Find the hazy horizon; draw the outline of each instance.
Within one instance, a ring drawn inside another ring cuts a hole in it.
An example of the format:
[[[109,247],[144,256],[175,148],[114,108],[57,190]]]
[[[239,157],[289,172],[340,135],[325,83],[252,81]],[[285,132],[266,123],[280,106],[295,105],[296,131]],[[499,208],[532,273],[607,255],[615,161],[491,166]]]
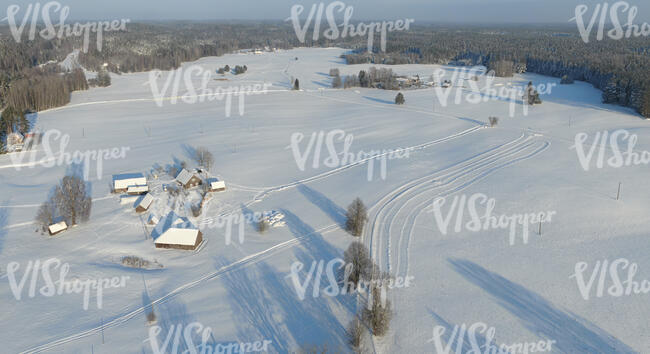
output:
[[[449,24],[567,24],[576,23],[568,21],[575,15],[576,5],[587,4],[589,9],[585,16],[586,22],[590,18],[595,5],[602,1],[575,1],[549,0],[543,1],[521,0],[495,0],[488,4],[481,0],[434,0],[425,3],[417,0],[403,0],[399,2],[384,0],[354,0],[343,3],[354,8],[352,21],[375,20],[393,20],[409,18],[424,24],[436,23]],[[306,17],[312,5],[320,3],[315,1],[276,0],[272,3],[259,0],[221,0],[214,2],[203,0],[186,0],[181,3],[172,0],[148,1],[136,3],[124,0],[115,0],[111,2],[91,2],[79,0],[57,1],[62,5],[71,9],[67,20],[128,19],[141,22],[154,21],[285,21],[290,15],[291,7],[298,4],[305,6],[301,18]],[[650,4],[637,1],[627,1],[632,6],[637,6],[638,13],[634,22],[638,24],[650,21]],[[21,7],[16,17],[21,21],[28,6],[36,1],[11,1],[7,6],[16,5]],[[621,23],[626,21],[628,14],[618,13]],[[0,19],[7,16],[6,8],[0,10]],[[323,1],[326,6],[332,1]],[[41,6],[48,2],[40,1]],[[53,22],[58,17],[53,15]],[[0,24],[7,24],[6,19]]]

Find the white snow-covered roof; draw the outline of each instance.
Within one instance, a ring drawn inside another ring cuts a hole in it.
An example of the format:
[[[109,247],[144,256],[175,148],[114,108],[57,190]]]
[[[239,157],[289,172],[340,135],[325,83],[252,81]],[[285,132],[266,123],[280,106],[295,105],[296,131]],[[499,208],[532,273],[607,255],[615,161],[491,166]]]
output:
[[[67,225],[65,221],[62,221],[60,222],[49,226],[49,232],[53,234],[67,229]]]
[[[179,216],[173,212],[171,212],[166,216],[157,224],[152,233],[152,237],[156,244],[165,244],[184,245],[191,246],[195,245],[199,234],[199,229],[195,226],[186,218]]]
[[[181,171],[176,178],[177,181],[184,185],[188,183],[193,176],[194,175],[185,169],[182,169]]]
[[[149,190],[147,185],[132,185],[134,186],[129,186],[127,190],[127,193],[141,193],[148,192],[148,190]]]
[[[214,180],[215,181],[211,181],[210,186],[211,189],[218,189],[225,188],[225,183],[224,181]]]
[[[156,215],[152,214],[151,213],[148,219],[148,223],[151,224],[158,224],[159,220],[159,219]]]
[[[154,199],[152,195],[149,193],[147,193],[138,204],[136,207],[141,207],[145,209],[148,209]]]
[[[123,174],[113,175],[113,181],[115,189],[124,189],[130,187],[128,186],[146,185],[147,183],[146,179],[142,173],[133,173],[129,174]]]

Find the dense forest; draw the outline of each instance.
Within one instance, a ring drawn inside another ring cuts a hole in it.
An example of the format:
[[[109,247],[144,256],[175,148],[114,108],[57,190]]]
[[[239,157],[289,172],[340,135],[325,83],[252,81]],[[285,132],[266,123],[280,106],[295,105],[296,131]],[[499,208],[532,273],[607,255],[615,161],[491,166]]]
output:
[[[86,53],[79,53],[78,62],[84,69],[101,73],[98,77],[89,81],[91,85],[110,86],[110,77],[106,78],[106,70],[116,74],[156,69],[167,70],[177,68],[183,61],[191,61],[207,56],[219,56],[239,49],[269,47],[288,49],[298,46],[338,46],[352,49],[344,56],[348,63],[403,64],[407,63],[440,64],[485,65],[501,76],[508,76],[514,73],[529,72],[587,82],[602,90],[604,102],[632,107],[645,117],[650,117],[650,38],[644,37],[619,40],[591,41],[588,45],[583,42],[575,26],[555,27],[543,26],[531,27],[515,26],[500,28],[422,25],[414,26],[408,31],[389,33],[386,52],[366,52],[366,37],[344,38],[332,41],[320,36],[319,40],[300,43],[290,24],[280,22],[200,23],[164,22],[129,24],[126,31],[104,33],[103,51],[98,51],[93,47]],[[2,26],[0,31],[0,109],[9,111],[0,117],[0,134],[5,135],[10,131],[29,129],[22,124],[12,124],[28,111],[38,111],[64,105],[69,102],[71,91],[88,89],[89,84],[81,68],[65,68],[58,64],[77,48],[81,47],[81,38],[75,37],[47,40],[37,37],[33,42],[26,39],[18,43],[14,41],[7,26]]]

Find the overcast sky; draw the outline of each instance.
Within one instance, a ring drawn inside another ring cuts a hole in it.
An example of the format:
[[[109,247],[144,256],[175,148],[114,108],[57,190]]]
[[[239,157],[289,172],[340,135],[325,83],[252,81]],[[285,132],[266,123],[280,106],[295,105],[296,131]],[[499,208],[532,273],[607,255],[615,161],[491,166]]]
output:
[[[343,2],[354,8],[353,20],[412,18],[421,22],[527,23],[567,23],[574,15],[576,5],[582,4],[590,5],[586,17],[588,21],[595,5],[605,1],[584,0],[580,1],[570,0],[351,0]],[[127,18],[133,21],[142,20],[215,20],[257,19],[282,20],[288,18],[292,5],[301,4],[306,6],[305,15],[316,1],[276,0],[104,0],[58,0],[61,4],[70,8],[69,20],[82,19],[116,19]],[[650,0],[631,0],[629,4],[638,7],[638,15],[635,23],[650,22]],[[21,20],[28,4],[37,1],[7,0],[0,7],[0,19],[6,16],[6,6],[14,4],[21,7],[17,17]],[[627,15],[621,15],[621,23]],[[331,1],[323,1],[327,5]],[[41,4],[47,3],[41,0]]]

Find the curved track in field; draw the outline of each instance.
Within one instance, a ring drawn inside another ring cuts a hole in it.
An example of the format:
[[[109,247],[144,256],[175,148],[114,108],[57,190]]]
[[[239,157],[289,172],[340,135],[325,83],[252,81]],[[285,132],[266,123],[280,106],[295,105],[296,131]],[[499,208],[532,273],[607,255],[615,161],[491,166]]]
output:
[[[369,210],[369,223],[364,232],[364,238],[368,244],[371,255],[377,264],[384,270],[396,276],[406,276],[409,269],[409,252],[415,223],[418,217],[435,198],[442,197],[461,191],[492,173],[520,161],[533,157],[547,149],[551,144],[547,141],[541,140],[529,134],[525,133],[518,138],[492,148],[404,185],[387,194]]]

